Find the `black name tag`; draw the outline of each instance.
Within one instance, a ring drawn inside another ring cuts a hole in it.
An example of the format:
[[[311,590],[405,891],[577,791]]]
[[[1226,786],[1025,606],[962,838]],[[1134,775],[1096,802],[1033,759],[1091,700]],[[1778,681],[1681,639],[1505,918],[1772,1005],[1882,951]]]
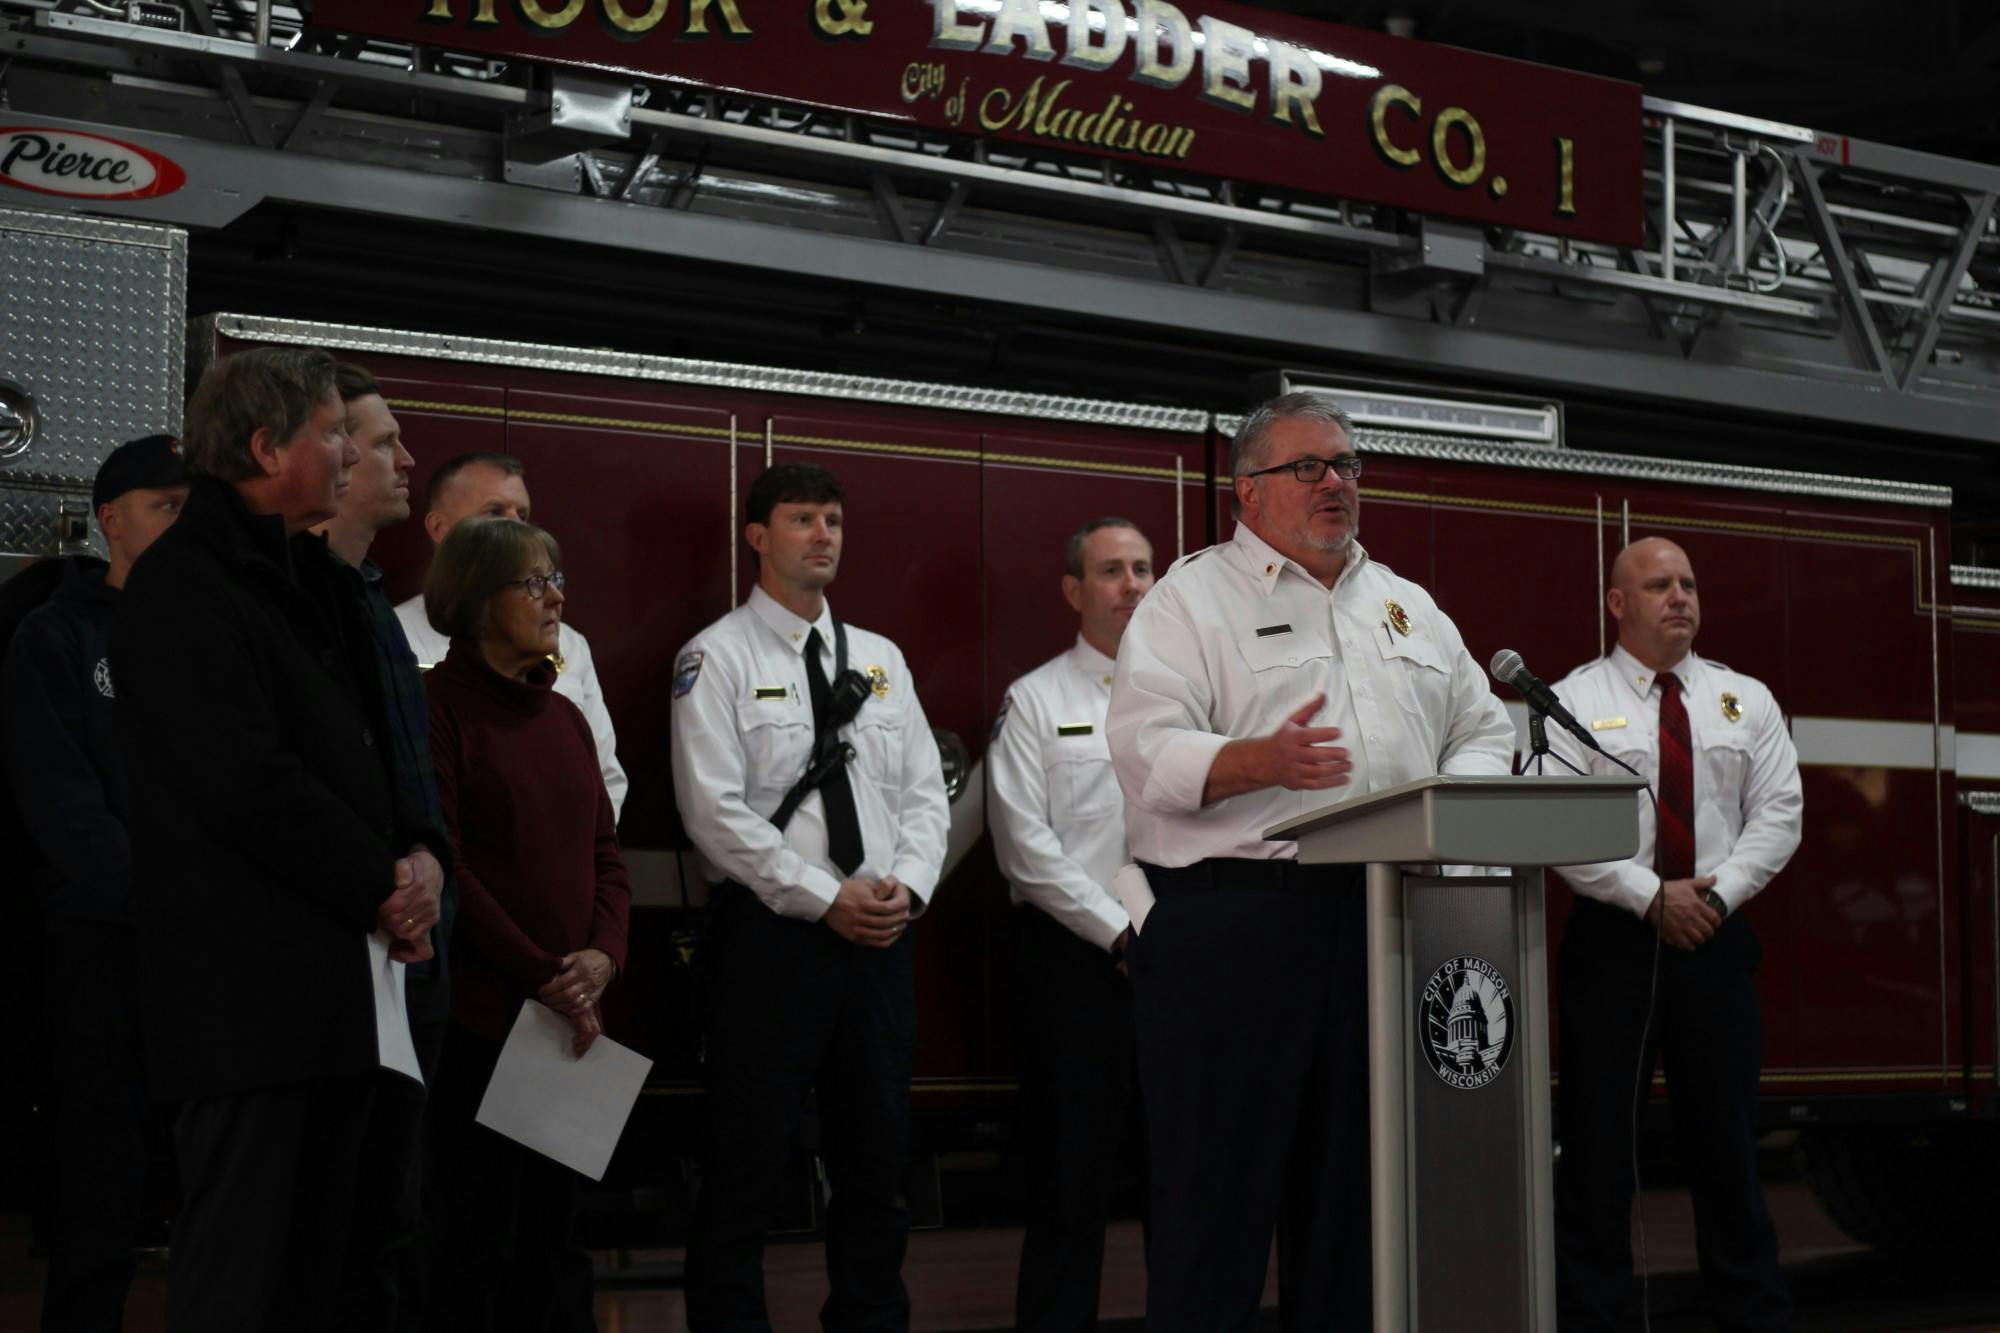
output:
[[[1082,723],[1058,724],[1057,731],[1059,737],[1085,736],[1093,734],[1094,728],[1092,724]]]
[[[755,700],[782,700],[788,697],[789,692],[786,686],[757,686],[754,691]]]
[[[1257,628],[1254,633],[1260,638],[1269,637],[1292,632],[1292,628],[1289,623]]]

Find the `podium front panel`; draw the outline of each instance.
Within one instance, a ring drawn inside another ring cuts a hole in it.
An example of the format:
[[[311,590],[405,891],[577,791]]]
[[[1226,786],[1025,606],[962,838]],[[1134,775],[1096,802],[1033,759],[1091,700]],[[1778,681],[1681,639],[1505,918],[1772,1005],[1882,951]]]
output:
[[[1481,1327],[1532,1327],[1536,1229],[1522,1203],[1535,1195],[1534,1170],[1523,1145],[1536,1146],[1529,1032],[1547,1021],[1530,974],[1522,914],[1510,879],[1405,876],[1407,1020],[1411,1025],[1406,1064],[1409,1223],[1420,1263],[1411,1303],[1411,1328],[1458,1326],[1470,1314]]]

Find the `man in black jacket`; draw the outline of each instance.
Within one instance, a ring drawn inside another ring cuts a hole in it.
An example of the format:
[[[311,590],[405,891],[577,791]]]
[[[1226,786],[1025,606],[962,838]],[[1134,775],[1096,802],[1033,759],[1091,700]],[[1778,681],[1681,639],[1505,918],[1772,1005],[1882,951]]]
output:
[[[398,1043],[379,1042],[372,933],[389,942],[389,957],[406,962],[430,957],[447,843],[421,812],[398,802],[383,745],[384,710],[366,622],[313,524],[333,516],[357,454],[346,433],[332,356],[316,351],[260,347],[215,362],[192,395],[185,440],[194,487],[180,522],[154,546],[131,580],[114,632],[112,663],[133,800],[132,830],[152,1090],[181,1104],[173,1132],[183,1191],[167,1310],[170,1332],[377,1328],[362,1278],[380,1243],[355,1192],[382,1065]]]
[[[45,603],[22,619],[0,672],[0,706],[5,710],[6,770],[16,808],[38,855],[34,876],[49,960],[43,1017],[52,1063],[51,1147],[55,1181],[41,1327],[45,1332],[120,1329],[141,1219],[151,1132],[140,1045],[127,783],[113,740],[115,702],[106,646],[122,589],[137,557],[175,521],[189,490],[179,443],[163,434],[129,442],[110,452],[95,479],[92,499],[111,562],[83,556],[50,563],[61,579]],[[89,971],[89,984],[69,985],[79,962]]]

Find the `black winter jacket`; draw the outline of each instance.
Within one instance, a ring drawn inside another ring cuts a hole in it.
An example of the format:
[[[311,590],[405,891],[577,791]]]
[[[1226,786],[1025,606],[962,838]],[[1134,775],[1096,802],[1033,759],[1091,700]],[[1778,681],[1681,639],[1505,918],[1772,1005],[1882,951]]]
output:
[[[445,836],[415,811],[397,809],[383,744],[383,711],[363,609],[347,591],[322,537],[287,537],[280,517],[252,515],[232,485],[201,477],[179,520],[136,563],[115,625],[111,658],[132,798],[132,830],[151,1086],[163,1099],[182,1100],[367,1072],[378,1065],[367,937],[393,885],[393,861],[421,841],[450,868]]]
[[[0,673],[0,707],[5,709],[6,771],[23,824],[41,856],[33,878],[48,918],[129,927],[131,923],[131,851],[127,833],[128,803],[123,761],[116,748],[114,687],[107,658],[110,631],[120,596],[106,584],[104,562],[85,557],[54,562],[63,578],[47,601],[20,621]]]

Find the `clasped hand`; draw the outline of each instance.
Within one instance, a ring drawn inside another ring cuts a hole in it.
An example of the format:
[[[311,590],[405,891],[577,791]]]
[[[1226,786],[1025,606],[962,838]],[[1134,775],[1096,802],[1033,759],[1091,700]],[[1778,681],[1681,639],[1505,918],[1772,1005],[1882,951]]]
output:
[[[877,879],[851,878],[841,883],[835,900],[823,918],[827,926],[849,941],[866,947],[887,948],[904,932],[912,915],[913,900],[907,886],[890,874]]]
[[[443,878],[439,861],[420,843],[393,864],[393,891],[378,907],[377,926],[390,937],[390,957],[395,961],[409,963],[426,961],[435,954],[429,935],[440,919]]]

